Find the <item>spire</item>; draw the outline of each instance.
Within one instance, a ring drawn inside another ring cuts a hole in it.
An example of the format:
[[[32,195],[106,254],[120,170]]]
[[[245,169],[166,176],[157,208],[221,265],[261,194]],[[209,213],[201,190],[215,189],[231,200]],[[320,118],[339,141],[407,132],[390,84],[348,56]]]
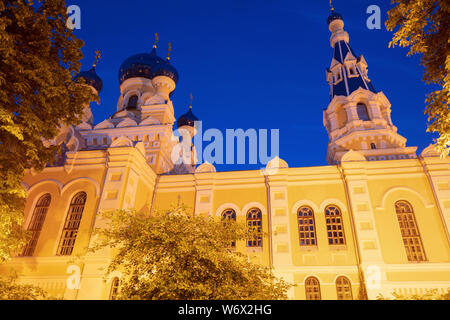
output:
[[[332,34],[330,38],[330,44],[333,49],[333,58],[330,67],[326,69],[327,81],[330,85],[330,101],[337,95],[341,95],[348,96],[360,87],[375,93],[376,91],[367,75],[367,64],[363,56],[357,56],[349,44],[349,35],[344,29],[344,21],[342,15],[335,11],[330,0],[330,7],[331,13],[328,18],[329,29]]]
[[[193,95],[194,94],[190,93],[190,102],[189,109],[192,109],[193,99]]]
[[[349,44],[349,35],[344,29],[344,21],[342,16],[333,9],[330,2],[331,12],[328,18],[328,25],[331,33],[330,44],[333,49],[333,56],[330,66],[326,71],[326,77],[330,87],[330,102],[323,114],[323,119],[329,138],[327,150],[327,160],[329,164],[335,164],[347,161],[364,161],[403,159],[415,158],[416,147],[406,147],[406,139],[397,133],[397,128],[393,125],[391,117],[391,106],[385,95],[381,92],[376,92],[367,74],[368,65],[363,56],[357,56]]]

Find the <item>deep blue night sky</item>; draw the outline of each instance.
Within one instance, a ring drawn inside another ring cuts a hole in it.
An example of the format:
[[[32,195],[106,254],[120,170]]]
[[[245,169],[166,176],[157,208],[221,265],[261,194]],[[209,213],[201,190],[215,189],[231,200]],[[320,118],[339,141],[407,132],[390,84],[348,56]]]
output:
[[[179,71],[180,80],[173,96],[176,118],[187,111],[190,91],[194,93],[194,112],[203,122],[204,128],[217,128],[223,131],[228,128],[280,129],[280,156],[292,167],[317,166],[326,165],[327,134],[322,122],[322,110],[329,104],[329,87],[325,79],[325,68],[330,65],[332,54],[326,20],[329,14],[328,1],[245,0],[207,1],[155,1],[137,0],[117,1],[67,0],[67,4],[80,6],[82,14],[81,30],[76,30],[75,34],[85,41],[83,69],[89,69],[94,59],[94,50],[101,50],[103,58],[96,70],[104,82],[100,106],[92,105],[95,124],[114,114],[120,93],[118,79],[119,65],[132,54],[151,51],[155,31],[160,35],[158,54],[165,58],[167,51],[167,42],[172,42],[173,50],[171,62]],[[384,92],[392,104],[392,118],[400,133],[408,139],[407,146],[419,146],[418,154],[432,142],[432,136],[426,132],[426,118],[423,112],[425,95],[433,89],[422,82],[423,69],[419,64],[419,57],[406,57],[407,49],[387,47],[393,35],[384,28],[390,0],[334,0],[334,7],[344,18],[346,31],[350,34],[350,43],[357,55],[363,54],[369,65],[369,75],[376,89]],[[374,4],[380,6],[382,11],[382,30],[370,30],[366,27],[367,7]],[[260,165],[219,165],[217,170],[259,169]]]

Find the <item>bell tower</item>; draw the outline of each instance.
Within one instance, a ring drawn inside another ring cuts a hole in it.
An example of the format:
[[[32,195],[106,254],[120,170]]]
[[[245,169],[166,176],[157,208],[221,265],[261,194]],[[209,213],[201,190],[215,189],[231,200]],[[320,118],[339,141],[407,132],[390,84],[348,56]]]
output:
[[[358,152],[370,161],[416,158],[417,147],[406,147],[406,138],[397,133],[397,129],[393,124],[391,118],[391,104],[383,92],[377,92],[368,76],[368,65],[363,55],[357,56],[349,44],[349,35],[344,29],[344,23],[342,15],[332,10],[328,20],[329,29],[331,33],[330,44],[333,49],[333,56],[330,67],[326,69],[326,79],[330,86],[330,103],[323,113],[323,121],[328,133],[329,139],[327,154],[326,158],[329,164],[336,164],[340,162],[343,155],[351,150]]]

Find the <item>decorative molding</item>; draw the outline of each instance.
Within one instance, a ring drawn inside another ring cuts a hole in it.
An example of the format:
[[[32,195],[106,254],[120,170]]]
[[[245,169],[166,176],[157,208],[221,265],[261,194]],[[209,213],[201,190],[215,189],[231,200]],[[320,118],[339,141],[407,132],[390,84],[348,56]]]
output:
[[[95,187],[96,193],[96,197],[99,197],[100,193],[100,186],[98,182],[91,178],[87,177],[80,177],[82,178],[77,178],[70,181],[63,186],[61,190],[61,195],[70,187],[75,184],[83,181],[88,182],[89,182]]]
[[[63,183],[57,180],[53,179],[46,179],[48,180],[43,180],[36,183],[30,187],[28,188],[27,193],[29,194],[42,185],[45,184],[49,183],[54,184],[58,187],[59,193],[60,196],[64,187]]]
[[[210,162],[206,162],[202,164],[195,170],[195,173],[215,173],[216,171],[216,170],[215,166],[209,163]]]
[[[124,120],[119,123],[116,127],[118,128],[131,127],[137,126],[137,122],[134,120],[130,118],[125,118]]]
[[[243,207],[240,214],[246,216],[248,211],[253,208],[257,208],[261,210],[262,215],[267,215],[267,209],[265,206],[258,202],[250,202],[243,206]]]
[[[140,122],[139,126],[154,125],[160,125],[161,123],[160,121],[155,118],[154,118],[150,116],[144,119],[144,120]]]
[[[440,157],[441,154],[436,150],[436,146],[432,144],[431,143],[428,147],[423,150],[420,156],[424,158],[425,157]]]
[[[215,214],[216,217],[220,217],[224,210],[229,209],[233,209],[238,217],[242,215],[241,212],[240,208],[235,204],[233,203],[225,203],[218,207]]]
[[[113,141],[112,144],[110,146],[111,148],[120,147],[133,147],[133,141],[132,141],[126,136],[122,136]]]
[[[326,207],[330,205],[333,205],[338,206],[342,213],[347,212],[348,212],[348,208],[347,207],[344,203],[339,200],[334,198],[329,198],[331,199],[327,199],[322,202],[319,207],[319,212],[324,212]]]
[[[293,206],[291,212],[292,214],[297,215],[298,209],[303,206],[307,206],[314,210],[314,214],[318,214],[316,213],[320,212],[319,207],[313,202],[309,200],[298,200]]]
[[[342,162],[361,161],[367,161],[367,160],[362,153],[352,150],[350,150],[342,156],[341,161]]]
[[[112,123],[108,120],[104,120],[104,121],[98,124],[94,127],[94,130],[101,129],[110,129],[115,127],[113,123]]]
[[[417,191],[409,187],[403,186],[399,186],[397,187],[393,187],[389,189],[385,192],[383,196],[380,204],[376,206],[375,207],[376,210],[384,210],[386,206],[385,203],[388,196],[392,193],[396,191],[407,191],[412,193],[420,199],[423,204],[425,208],[433,208],[435,205],[432,203],[427,203],[426,199]],[[409,199],[405,199],[403,200],[407,200]]]

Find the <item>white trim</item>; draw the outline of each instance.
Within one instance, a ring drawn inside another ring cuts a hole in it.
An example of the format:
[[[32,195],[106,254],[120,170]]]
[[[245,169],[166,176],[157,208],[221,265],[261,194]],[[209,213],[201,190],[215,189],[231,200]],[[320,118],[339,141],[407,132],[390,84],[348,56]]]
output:
[[[386,200],[388,196],[392,193],[396,191],[407,191],[412,193],[420,199],[425,208],[430,208],[434,207],[434,203],[427,203],[426,199],[417,191],[409,187],[403,186],[399,186],[397,187],[393,187],[389,189],[385,192],[379,205],[374,208],[377,210],[384,210],[386,207]],[[404,200],[408,201],[408,199],[396,199],[399,200]]]
[[[234,210],[236,214],[236,216],[242,216],[240,208],[235,204],[233,203],[225,203],[218,207],[218,208],[215,213],[216,218],[217,217],[220,217],[224,210],[228,209],[229,208]]]
[[[46,179],[48,180],[43,180],[36,183],[30,187],[28,188],[27,193],[29,195],[36,189],[42,185],[47,183],[51,183],[56,185],[58,187],[59,195],[61,195],[63,190],[64,186],[60,181],[53,179]]]
[[[306,280],[311,277],[312,277],[316,278],[319,282],[319,283],[321,287],[322,283],[324,283],[321,279],[317,274],[308,273],[304,278],[302,283],[305,287],[306,283]]]
[[[319,212],[323,213],[324,212],[326,207],[332,205],[338,206],[341,211],[341,213],[347,212],[348,210],[347,206],[344,203],[337,199],[333,198],[329,198],[322,202],[319,208]]]
[[[60,193],[61,197],[65,191],[66,192],[68,188],[77,183],[83,181],[91,182],[94,185],[96,192],[95,196],[98,198],[100,194],[100,187],[98,183],[98,182],[91,178],[87,177],[80,177],[82,178],[77,178],[72,180],[65,184],[61,191],[61,195]],[[87,191],[85,190],[81,190],[84,191],[87,193]]]
[[[349,275],[345,274],[337,274],[334,279],[333,283],[336,284],[337,279],[340,277],[344,277],[348,279],[349,280],[352,287],[351,290],[352,288],[352,297],[353,295],[353,290],[354,282],[353,282],[351,277]]]
[[[112,280],[112,279],[117,278],[119,278],[120,281],[123,277],[123,273],[119,271],[114,271],[109,274],[108,275],[106,278],[106,282],[107,284],[111,284]]]
[[[292,214],[297,215],[298,209],[302,207],[303,206],[307,206],[312,208],[314,212],[313,211],[314,215],[319,212],[320,212],[319,207],[313,202],[309,200],[298,200],[293,206],[291,212]]]
[[[267,215],[267,210],[265,206],[258,202],[252,202],[248,203],[243,207],[241,211],[241,215],[247,216],[247,212],[251,209],[253,208],[257,208],[261,210],[262,215]]]

